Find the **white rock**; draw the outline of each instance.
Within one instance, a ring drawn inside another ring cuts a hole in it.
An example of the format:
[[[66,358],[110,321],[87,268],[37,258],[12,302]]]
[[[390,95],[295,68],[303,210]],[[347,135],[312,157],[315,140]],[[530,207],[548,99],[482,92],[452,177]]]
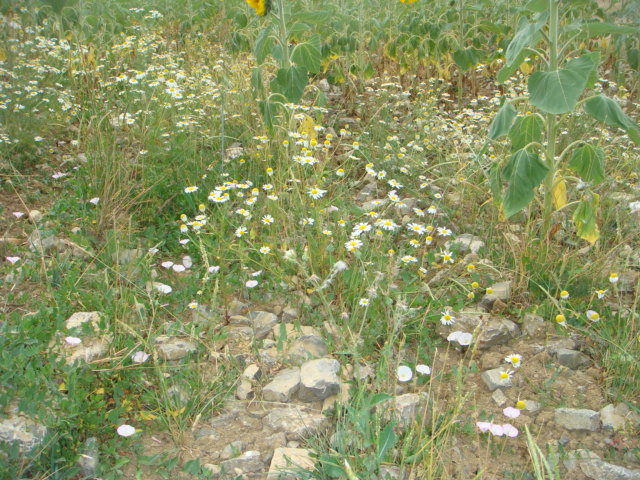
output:
[[[311,451],[303,448],[276,448],[273,455],[267,478],[267,480],[294,480],[300,478],[300,475],[295,473],[301,470],[313,470],[314,462],[310,455]]]
[[[293,406],[282,408],[274,408],[263,418],[263,424],[275,432],[280,431],[286,433],[287,441],[296,440],[303,440],[326,430],[330,424],[329,420],[326,416]]]
[[[600,429],[600,414],[596,411],[585,409],[559,408],[554,411],[555,422],[560,426],[570,430],[596,431]]]
[[[300,369],[296,368],[281,370],[271,382],[264,387],[262,391],[263,399],[267,401],[282,402],[289,402],[294,394],[297,392],[300,386]]]
[[[307,402],[320,401],[339,392],[340,388],[340,380],[337,374],[340,368],[338,360],[322,358],[324,359],[311,360],[304,363],[300,369],[300,387],[298,393],[298,398],[302,401]]]

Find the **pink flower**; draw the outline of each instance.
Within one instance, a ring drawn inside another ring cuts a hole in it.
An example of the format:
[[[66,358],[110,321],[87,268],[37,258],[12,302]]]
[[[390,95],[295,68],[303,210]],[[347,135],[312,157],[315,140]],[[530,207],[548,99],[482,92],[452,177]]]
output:
[[[481,432],[485,432],[489,431],[492,425],[490,422],[477,422],[477,426],[478,428]]]
[[[25,214],[22,212],[13,212],[13,214],[16,218],[20,218],[24,216]]]
[[[505,435],[509,437],[514,438],[518,436],[519,432],[517,428],[510,424],[502,424],[502,429]]]
[[[6,257],[6,260],[12,264],[13,264],[17,263],[20,259],[20,257],[14,256],[8,256],[10,257]]]
[[[495,436],[500,436],[504,435],[504,430],[502,425],[492,424],[490,428],[490,432]]]
[[[71,346],[75,346],[79,345],[82,341],[80,338],[71,336],[67,336],[65,339],[65,342],[69,345]]]
[[[506,407],[503,411],[504,415],[510,418],[517,418],[520,414],[521,413],[519,409],[511,407]]]

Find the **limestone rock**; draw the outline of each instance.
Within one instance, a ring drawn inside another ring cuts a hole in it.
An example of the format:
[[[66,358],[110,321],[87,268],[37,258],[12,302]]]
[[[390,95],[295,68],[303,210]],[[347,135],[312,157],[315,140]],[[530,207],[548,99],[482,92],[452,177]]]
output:
[[[496,301],[507,302],[511,296],[512,290],[511,281],[507,281],[505,282],[500,282],[495,284],[490,287],[492,289],[492,293],[484,295],[480,302],[479,306],[489,313],[491,311]]]
[[[240,456],[242,452],[246,447],[246,443],[241,440],[237,440],[228,444],[224,447],[220,453],[220,460],[226,460]]]
[[[262,372],[259,366],[255,364],[250,364],[252,365],[247,366],[243,372],[242,377],[252,381],[256,381],[260,379],[262,374]]]
[[[10,443],[17,442],[21,452],[26,453],[41,444],[47,432],[47,428],[19,413],[14,407],[8,417],[0,419],[0,440]]]
[[[323,358],[305,362],[300,369],[300,387],[298,393],[298,398],[302,401],[307,402],[320,401],[339,392],[340,388],[340,380],[337,374],[340,368],[338,360]]]
[[[296,368],[292,368],[283,370],[276,375],[271,382],[262,389],[262,395],[264,400],[278,402],[289,402],[294,394],[299,390],[301,380],[300,369]]]
[[[147,250],[140,248],[133,249],[127,249],[120,251],[116,252],[112,255],[112,259],[120,265],[125,265],[135,261],[145,256]]]
[[[281,431],[285,433],[287,441],[296,440],[302,440],[325,430],[329,427],[330,423],[328,418],[320,413],[316,413],[294,406],[279,408],[272,409],[265,417],[263,421],[265,426],[276,432]]]
[[[504,388],[511,387],[512,383],[511,379],[503,379],[500,374],[506,369],[500,368],[495,369],[487,370],[481,374],[481,378],[491,392],[499,388]]]
[[[103,357],[108,353],[110,345],[113,339],[113,335],[108,334],[100,336],[83,337],[80,345],[74,346],[65,344],[63,347],[63,353],[66,357],[65,361],[67,365],[71,365],[80,360],[89,363]]]
[[[396,420],[401,427],[409,427],[418,417],[426,414],[425,410],[427,406],[428,396],[425,392],[420,393],[405,393],[380,404],[390,409],[391,417]]]
[[[602,423],[602,428],[606,430],[620,430],[624,429],[628,422],[635,426],[640,425],[640,415],[633,411],[624,403],[617,404],[619,405],[609,404],[600,410],[600,415]]]
[[[520,329],[518,325],[512,321],[504,318],[499,318],[480,313],[465,311],[461,311],[456,316],[456,320],[453,326],[447,327],[440,325],[438,327],[438,332],[442,337],[446,339],[452,329],[472,333],[478,328],[478,335],[474,337],[474,341],[477,342],[480,349],[486,349],[492,346],[503,344],[520,335]]]
[[[556,424],[569,430],[596,431],[600,429],[600,414],[596,411],[585,409],[559,408],[555,410],[554,416]]]
[[[240,475],[242,474],[258,472],[264,469],[265,466],[261,458],[260,452],[256,451],[247,451],[240,456],[220,462],[220,467],[227,473]]]
[[[255,395],[251,381],[245,378],[242,378],[239,383],[235,395],[238,400],[248,400],[252,399]]]
[[[571,466],[576,465],[583,474],[589,478],[595,480],[640,480],[640,469],[631,470],[624,467],[608,463],[603,461],[594,453],[587,450],[577,450],[571,454],[569,459],[565,461],[565,466]]]
[[[297,308],[289,306],[285,306],[281,314],[281,318],[282,322],[288,323],[297,320],[300,316],[299,310]]]
[[[507,398],[505,394],[503,393],[501,389],[498,388],[493,391],[492,398],[497,405],[498,406],[502,406],[507,402]]]
[[[292,362],[301,363],[309,359],[322,357],[328,354],[328,349],[324,340],[319,335],[303,335],[292,343],[287,352],[288,356]]]
[[[252,326],[252,322],[248,317],[241,315],[234,315],[229,317],[229,325],[240,326],[246,326],[250,327]]]
[[[573,370],[574,370],[582,366],[590,365],[591,361],[587,356],[582,353],[578,351],[569,349],[561,348],[557,348],[554,352],[557,362],[562,365]]]
[[[156,338],[156,349],[160,358],[170,361],[178,360],[183,358],[197,350],[196,346],[192,343],[186,340],[175,337],[167,336],[160,336]]]
[[[99,462],[99,457],[98,440],[94,437],[89,437],[84,443],[83,451],[77,461],[82,476],[88,478],[94,478],[96,475]]]
[[[545,328],[545,323],[544,319],[540,316],[536,315],[532,313],[528,313],[523,316],[522,322],[522,332],[526,335],[532,337],[537,335],[543,332]]]
[[[278,324],[278,317],[273,313],[261,311],[257,311],[253,312],[250,312],[248,316],[252,323],[254,334],[257,339],[261,339],[266,338],[271,331],[274,325]]]
[[[70,330],[76,328],[81,328],[83,324],[87,323],[91,326],[94,331],[99,331],[100,314],[96,311],[91,312],[77,312],[71,315],[65,322],[65,329]]]
[[[481,249],[485,247],[485,242],[481,238],[474,235],[465,233],[457,236],[454,240],[447,241],[445,245],[445,249],[450,250],[453,246],[457,245],[460,253],[464,253],[469,252],[477,254]]]
[[[295,473],[301,469],[308,470],[313,470],[314,462],[310,455],[311,451],[303,448],[276,448],[273,455],[267,478],[267,480],[294,480],[301,477]]]
[[[195,309],[191,310],[191,320],[195,323],[201,324],[205,324],[209,323],[216,322],[219,317],[219,312],[218,312],[207,305],[198,305]]]

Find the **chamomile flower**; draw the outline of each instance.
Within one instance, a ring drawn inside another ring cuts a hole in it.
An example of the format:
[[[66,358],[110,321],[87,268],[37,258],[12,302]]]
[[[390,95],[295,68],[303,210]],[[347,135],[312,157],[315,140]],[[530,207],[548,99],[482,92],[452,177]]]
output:
[[[559,325],[563,327],[566,327],[567,323],[566,322],[566,318],[563,314],[559,314],[555,316],[555,322]]]
[[[466,268],[469,273],[473,273],[475,270],[475,265],[473,264],[468,264]]]
[[[185,194],[186,193],[189,194],[197,191],[198,189],[198,187],[196,186],[189,186],[184,189]]]
[[[609,282],[613,284],[617,283],[619,281],[619,277],[617,273],[611,273],[609,277]]]
[[[316,186],[308,190],[308,194],[311,198],[315,199],[319,199],[323,197],[327,191],[328,190],[324,190],[320,189]]]
[[[603,299],[608,291],[609,290],[605,290],[599,289],[601,290],[596,290],[595,292],[598,298],[599,299]]]
[[[366,307],[367,306],[370,304],[370,300],[367,298],[361,298],[359,301],[359,305],[362,306]]]
[[[354,226],[351,236],[354,237],[360,236],[362,234],[371,230],[371,225],[367,223],[359,223]]]
[[[240,238],[246,234],[248,230],[247,229],[246,227],[240,227],[235,230],[235,236],[238,238]]]
[[[362,247],[363,243],[363,242],[357,239],[352,239],[345,243],[345,248],[349,251],[354,251]]]
[[[570,296],[569,292],[565,290],[562,290],[559,295],[561,299],[565,300],[569,298]]]
[[[410,255],[406,255],[401,258],[401,261],[406,264],[415,263],[418,261],[417,258]]]
[[[416,223],[411,223],[407,225],[408,230],[413,233],[416,233],[420,235],[424,234],[426,231],[424,225]]]
[[[451,325],[455,323],[455,316],[453,316],[451,311],[449,309],[445,309],[445,310],[441,312],[441,316],[440,320],[441,324],[446,325]]]
[[[443,265],[444,264],[448,263],[452,264],[454,263],[453,256],[451,252],[445,250],[440,253],[440,255],[442,258]]]
[[[587,310],[586,315],[588,320],[589,320],[595,323],[599,321],[601,317],[600,317],[599,313],[593,310]]]
[[[261,222],[265,225],[270,225],[274,223],[274,219],[271,215],[267,214],[262,217]]]
[[[514,368],[518,368],[521,366],[522,356],[523,355],[517,354],[510,354],[505,357],[504,361],[507,363],[511,364]]]
[[[526,402],[523,400],[518,400],[515,405],[515,408],[522,410],[526,408]]]
[[[500,372],[500,377],[501,381],[505,382],[505,383],[509,381],[512,377],[514,372],[513,370],[508,369]]]
[[[193,301],[189,303],[188,306],[189,309],[196,309],[198,306],[198,302],[194,301]]]
[[[452,233],[452,231],[446,227],[438,227],[437,229],[438,235],[443,236],[450,236]]]
[[[265,255],[270,253],[271,252],[271,248],[268,246],[264,246],[259,249],[260,253]]]

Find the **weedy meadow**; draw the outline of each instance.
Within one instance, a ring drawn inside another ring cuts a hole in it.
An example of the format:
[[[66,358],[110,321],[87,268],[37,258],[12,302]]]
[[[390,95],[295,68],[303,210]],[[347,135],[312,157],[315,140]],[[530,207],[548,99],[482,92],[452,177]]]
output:
[[[639,475],[640,445],[638,281],[640,277],[639,111],[640,21],[634,1],[548,0],[455,1],[247,0],[110,1],[67,0],[0,2],[0,446],[0,479],[278,478],[274,448],[304,449],[308,461],[286,478],[355,478],[502,479],[617,478],[611,472]],[[272,422],[277,409],[305,417],[301,431]],[[304,374],[312,365],[320,370],[326,397],[312,391]],[[274,378],[288,372],[299,380],[285,393],[274,394]]]

